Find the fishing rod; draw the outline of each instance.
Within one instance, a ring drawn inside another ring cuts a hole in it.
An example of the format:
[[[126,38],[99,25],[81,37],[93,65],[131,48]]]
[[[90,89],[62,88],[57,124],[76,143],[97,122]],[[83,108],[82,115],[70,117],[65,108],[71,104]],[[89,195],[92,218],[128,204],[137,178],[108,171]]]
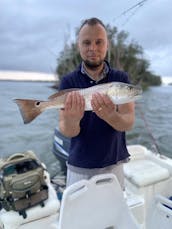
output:
[[[137,3],[133,5],[127,9],[123,11],[123,12],[113,19],[113,22],[117,20],[123,16],[126,16],[130,11],[135,10],[134,13],[131,14],[128,19],[134,15],[139,8],[143,6],[146,1],[149,1],[147,0],[143,0],[141,1],[140,1]]]
[[[143,111],[140,104],[137,104],[137,107],[139,111],[141,117],[144,122],[147,132],[151,139],[155,149],[156,153],[156,154],[160,154],[161,156],[161,152],[155,138],[154,137],[150,128],[150,126],[147,121],[146,119]]]

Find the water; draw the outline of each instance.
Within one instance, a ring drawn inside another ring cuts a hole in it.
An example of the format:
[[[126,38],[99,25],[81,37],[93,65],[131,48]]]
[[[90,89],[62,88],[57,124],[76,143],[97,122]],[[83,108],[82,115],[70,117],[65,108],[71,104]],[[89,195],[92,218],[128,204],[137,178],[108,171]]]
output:
[[[52,83],[44,82],[16,82],[0,81],[0,149],[0,158],[18,152],[22,152],[32,149],[46,165],[51,175],[53,175],[60,172],[60,168],[59,163],[52,152],[52,148],[54,129],[58,124],[58,113],[56,109],[48,110],[43,113],[30,124],[24,125],[20,114],[16,104],[13,101],[14,98],[34,98],[46,100],[50,94],[55,93],[55,90],[51,88]],[[133,130],[127,133],[127,144],[142,144],[154,150],[154,145],[157,145],[160,152],[165,155],[172,157],[171,148],[172,150],[172,130],[171,132],[172,124],[172,86],[162,86],[160,87],[152,87],[143,94],[143,98],[136,104],[136,121]]]
[[[47,110],[30,124],[24,125],[20,114],[17,105],[13,101],[14,98],[35,98],[42,99],[46,100],[51,94],[56,92],[49,86],[52,86],[52,83],[44,82],[7,82],[0,81],[0,120],[0,155],[1,157],[12,154],[18,152],[22,152],[28,150],[33,150],[38,156],[46,165],[51,174],[58,172],[60,168],[59,164],[55,157],[52,153],[52,146],[54,130],[58,123],[58,114],[57,110]]]
[[[127,133],[128,144],[142,144],[146,146],[156,152],[156,147],[160,153],[172,158],[172,129],[171,131],[172,125],[172,86],[161,86],[159,87],[151,87],[145,92],[144,92],[142,100],[136,104],[136,121],[133,130]]]

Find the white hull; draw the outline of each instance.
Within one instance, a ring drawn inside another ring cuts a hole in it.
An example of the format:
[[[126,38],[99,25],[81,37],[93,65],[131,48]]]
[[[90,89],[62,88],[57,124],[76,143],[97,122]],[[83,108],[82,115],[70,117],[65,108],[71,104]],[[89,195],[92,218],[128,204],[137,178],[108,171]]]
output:
[[[35,229],[39,228],[44,229],[114,229],[133,229],[137,228],[148,229],[172,229],[172,223],[172,201],[168,198],[172,196],[172,159],[160,155],[156,155],[142,146],[138,145],[127,146],[131,156],[131,160],[124,165],[125,181],[126,189],[123,193],[115,176],[111,174],[101,175],[94,177],[88,181],[84,180],[69,187],[64,191],[61,207],[56,194],[49,181],[49,198],[44,208],[37,206],[27,211],[28,218],[24,219],[15,212],[9,212],[1,211],[0,218],[0,228],[11,229]]]
[[[144,229],[160,229],[164,228],[168,229],[172,228],[172,210],[163,205],[165,204],[172,208],[172,201],[168,198],[172,196],[172,159],[153,153],[146,148],[137,144],[132,146],[128,146],[128,149],[131,155],[131,161],[124,166],[125,179],[126,189],[131,195],[131,201],[130,198],[130,194],[128,197],[128,202],[129,206],[135,217],[139,223]],[[139,200],[133,205],[129,203],[135,200],[135,198]]]

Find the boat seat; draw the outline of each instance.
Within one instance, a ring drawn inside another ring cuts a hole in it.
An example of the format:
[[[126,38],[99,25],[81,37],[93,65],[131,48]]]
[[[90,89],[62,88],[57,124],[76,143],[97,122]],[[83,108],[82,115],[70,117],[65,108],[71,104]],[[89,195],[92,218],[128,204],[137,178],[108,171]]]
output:
[[[168,169],[163,167],[148,157],[148,152],[147,148],[141,145],[128,145],[127,148],[131,156],[131,160],[128,163],[124,164],[124,173],[126,178],[133,184],[140,188],[141,187],[149,186],[157,183],[167,179],[170,177],[170,173]]]
[[[165,168],[154,162],[150,160],[145,158],[146,159],[142,159],[132,160],[124,165],[124,173],[126,178],[132,183],[138,187],[143,187],[155,184],[164,180],[168,179],[170,176],[169,170]]]
[[[135,144],[137,145],[128,145],[127,148],[130,155],[130,159],[133,160],[144,159],[147,152],[147,148],[143,146],[138,144],[139,145]]]
[[[111,174],[103,174],[92,177],[90,180],[82,180],[70,186],[64,191],[62,200],[60,213],[59,220],[59,229],[122,229],[130,228],[134,229],[139,228],[135,221],[133,216],[132,216],[123,196],[123,193],[115,175]]]

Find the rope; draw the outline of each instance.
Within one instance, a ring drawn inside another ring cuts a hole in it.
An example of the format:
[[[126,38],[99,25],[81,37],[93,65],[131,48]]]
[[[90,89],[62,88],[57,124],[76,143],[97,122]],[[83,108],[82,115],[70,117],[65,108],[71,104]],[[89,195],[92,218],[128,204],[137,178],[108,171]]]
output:
[[[161,154],[160,150],[155,138],[154,137],[151,130],[149,125],[146,119],[143,111],[142,110],[141,105],[137,104],[138,109],[141,117],[144,122],[147,132],[150,137],[155,148],[155,150],[157,154]]]

